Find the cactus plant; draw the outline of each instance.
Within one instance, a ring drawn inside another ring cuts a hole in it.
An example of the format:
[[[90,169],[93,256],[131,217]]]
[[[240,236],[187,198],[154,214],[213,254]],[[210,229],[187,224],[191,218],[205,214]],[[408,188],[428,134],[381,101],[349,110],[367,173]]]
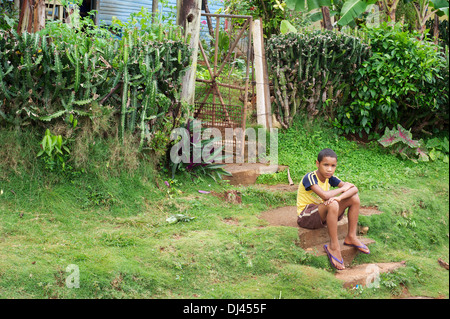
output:
[[[21,124],[33,121],[54,121],[70,115],[91,116],[90,104],[94,102],[112,106],[119,115],[119,133],[122,138],[126,130],[131,133],[142,132],[140,144],[141,149],[150,142],[153,132],[162,125],[157,121],[174,108],[178,108],[179,95],[178,91],[183,74],[188,66],[190,52],[186,44],[177,38],[180,34],[173,30],[170,31],[170,39],[163,39],[169,35],[160,25],[158,36],[163,41],[155,41],[153,34],[139,32],[135,29],[126,31],[121,39],[114,39],[111,35],[108,41],[78,33],[78,38],[72,38],[65,33],[71,31],[61,27],[62,34],[26,33],[19,34],[14,30],[0,30],[0,120],[20,128]]]
[[[320,113],[332,119],[334,107],[347,96],[351,83],[351,75],[354,71],[370,54],[369,46],[354,36],[334,31],[311,31],[303,33],[290,33],[273,37],[268,41],[267,52],[269,71],[273,79],[274,113],[281,125],[286,128],[290,126],[296,114],[301,110],[306,111],[310,116]]]

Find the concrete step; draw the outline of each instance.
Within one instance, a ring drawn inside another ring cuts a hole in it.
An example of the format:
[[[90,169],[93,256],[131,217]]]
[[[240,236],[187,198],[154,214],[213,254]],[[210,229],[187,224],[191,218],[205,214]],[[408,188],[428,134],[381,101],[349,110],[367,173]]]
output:
[[[365,264],[359,265],[337,272],[335,276],[338,279],[342,280],[344,288],[349,288],[356,287],[356,285],[360,285],[368,287],[373,287],[377,285],[377,279],[379,279],[379,274],[384,273],[391,272],[401,267],[405,267],[405,262],[391,262],[387,263]]]
[[[323,245],[329,243],[328,229],[326,227],[319,229],[307,229],[298,227],[297,222],[297,210],[296,206],[286,206],[264,212],[258,217],[265,220],[272,226],[281,226],[294,227],[298,228],[299,240],[298,245],[307,252],[319,256],[327,255],[323,248]],[[355,248],[343,245],[343,241],[347,234],[348,220],[345,215],[338,223],[338,238],[340,239],[341,249],[341,253],[344,259],[344,263],[346,266],[350,265],[355,257],[360,252]],[[360,241],[365,245],[369,245],[375,242],[375,241],[369,238],[359,237]]]
[[[347,246],[343,244],[343,239],[340,240],[341,255],[344,261],[344,266],[349,267],[352,263],[357,254],[360,253],[358,249],[353,247]],[[325,242],[310,247],[304,248],[307,253],[310,253],[316,256],[325,256],[327,255],[323,247],[324,245],[329,243],[328,237]],[[375,241],[369,238],[363,237],[357,237],[361,242],[367,246],[371,244],[375,243]]]
[[[299,227],[298,233],[300,242],[299,243],[300,247],[304,249],[310,248],[318,245],[322,245],[329,242],[329,238],[328,231],[327,227],[322,228],[318,229],[307,229]],[[338,223],[338,239],[344,239],[347,234],[348,224],[348,220],[345,215]]]

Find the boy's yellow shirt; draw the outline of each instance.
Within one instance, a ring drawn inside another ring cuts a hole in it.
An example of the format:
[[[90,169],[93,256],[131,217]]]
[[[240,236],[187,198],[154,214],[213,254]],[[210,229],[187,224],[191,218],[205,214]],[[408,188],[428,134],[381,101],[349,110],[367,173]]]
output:
[[[319,185],[324,191],[328,191],[330,188],[330,186],[337,187],[341,181],[338,177],[333,176],[329,179],[326,179],[325,182],[321,182],[317,176],[316,170],[305,175],[299,185],[297,196],[297,210],[298,216],[308,204],[319,204],[324,202],[315,192],[311,190],[311,186],[315,184]]]

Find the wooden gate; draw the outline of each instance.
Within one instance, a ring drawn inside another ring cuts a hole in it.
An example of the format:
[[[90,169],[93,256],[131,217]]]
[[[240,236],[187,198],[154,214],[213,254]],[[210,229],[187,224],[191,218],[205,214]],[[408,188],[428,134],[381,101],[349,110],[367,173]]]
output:
[[[240,15],[210,14],[204,12],[202,16],[199,46],[199,53],[197,69],[194,118],[201,120],[203,127],[218,128],[223,136],[222,145],[233,142],[233,149],[242,147],[244,150],[244,140],[238,141],[234,138],[230,140],[225,140],[225,128],[242,128],[245,132],[246,114],[249,92],[249,83],[250,67],[252,59],[252,43],[251,39],[252,17]]]

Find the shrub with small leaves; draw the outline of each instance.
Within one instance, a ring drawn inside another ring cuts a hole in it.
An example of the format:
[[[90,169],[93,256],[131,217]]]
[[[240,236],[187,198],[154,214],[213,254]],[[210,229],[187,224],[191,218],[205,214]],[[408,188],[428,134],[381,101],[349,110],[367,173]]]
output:
[[[417,34],[403,30],[401,25],[391,26],[384,24],[376,28],[368,28],[364,31],[370,39],[373,55],[363,63],[356,74],[356,84],[352,93],[353,103],[339,105],[335,125],[345,133],[364,133],[369,134],[382,132],[386,127],[401,124],[404,128],[419,132],[423,129],[443,128],[448,122],[449,109],[448,104],[448,52],[447,59],[438,46],[426,40],[420,41]]]

